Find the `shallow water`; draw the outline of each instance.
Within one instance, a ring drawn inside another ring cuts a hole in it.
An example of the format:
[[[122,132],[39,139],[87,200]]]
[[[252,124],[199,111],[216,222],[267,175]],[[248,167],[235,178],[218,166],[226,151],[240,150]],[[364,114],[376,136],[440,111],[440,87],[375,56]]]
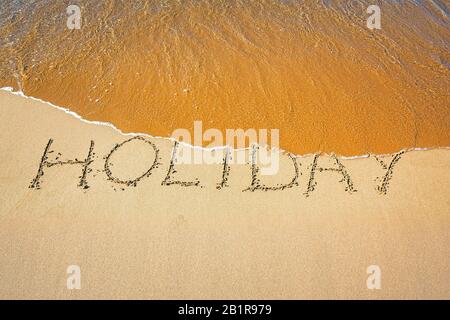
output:
[[[31,1],[3,0],[0,4],[0,87],[11,86],[29,95],[69,108],[88,119],[111,122],[125,132],[144,132],[159,136],[168,136],[177,128],[192,129],[194,120],[202,120],[204,128],[256,128],[280,129],[280,148],[300,154],[321,151],[349,155],[393,152],[410,147],[450,146],[449,124],[450,50],[449,1],[379,1],[382,12],[382,30],[369,30],[366,26],[366,8],[378,1],[224,1],[71,1],[81,7],[82,25],[80,30],[69,30],[66,25],[66,3],[47,0]]]

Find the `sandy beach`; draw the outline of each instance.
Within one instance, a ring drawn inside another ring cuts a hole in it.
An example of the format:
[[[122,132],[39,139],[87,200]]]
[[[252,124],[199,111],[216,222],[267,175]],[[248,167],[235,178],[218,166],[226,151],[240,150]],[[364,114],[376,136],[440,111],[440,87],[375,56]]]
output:
[[[253,184],[251,165],[231,165],[226,186],[217,188],[223,177],[222,165],[180,165],[170,170],[171,156],[174,142],[168,139],[125,135],[108,126],[88,123],[42,102],[0,91],[1,132],[0,155],[0,298],[46,298],[67,299],[96,298],[245,299],[355,298],[368,299],[397,298],[450,299],[450,293],[450,203],[448,199],[450,158],[449,149],[411,151],[384,156],[348,160],[325,155],[290,158],[287,154],[281,155],[279,175],[258,177],[258,185]],[[375,264],[381,268],[381,290],[367,289],[367,267]],[[81,270],[81,290],[67,290],[68,265],[79,265]]]

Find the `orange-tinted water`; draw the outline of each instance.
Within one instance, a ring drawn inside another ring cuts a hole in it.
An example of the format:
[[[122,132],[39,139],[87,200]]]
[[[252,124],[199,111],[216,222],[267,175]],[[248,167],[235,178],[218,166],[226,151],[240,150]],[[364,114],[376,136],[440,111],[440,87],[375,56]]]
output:
[[[25,93],[71,109],[87,119],[111,122],[124,131],[141,132],[167,137],[177,128],[192,129],[194,120],[202,120],[204,129],[211,128],[276,128],[280,130],[280,148],[299,154],[320,151],[349,155],[393,152],[406,147],[450,146],[449,126],[450,122],[450,29],[448,1],[349,1],[232,0],[148,1],[27,1],[3,0],[0,4],[0,86],[11,86]],[[382,12],[382,30],[371,30],[366,27],[367,7],[371,4],[379,4]],[[81,7],[82,25],[80,30],[68,30],[66,7],[70,4],[77,4]]]

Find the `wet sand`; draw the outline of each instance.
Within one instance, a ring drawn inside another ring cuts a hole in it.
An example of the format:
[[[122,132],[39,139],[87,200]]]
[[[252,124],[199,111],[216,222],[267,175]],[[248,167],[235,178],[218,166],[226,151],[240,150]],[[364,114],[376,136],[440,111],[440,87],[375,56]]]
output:
[[[233,129],[263,128],[280,130],[280,148],[298,154],[322,152],[353,155],[394,153],[404,148],[419,147],[444,147],[450,145],[449,70],[449,10],[444,1],[376,1],[382,12],[382,30],[370,30],[366,27],[367,7],[375,1],[227,1],[129,1],[71,2],[80,5],[83,19],[81,30],[67,30],[66,4],[58,1],[38,1],[21,6],[14,1],[3,1],[0,5],[0,86],[10,86],[25,93],[69,108],[88,119],[111,122],[126,132],[143,132],[156,136],[170,136],[174,129],[183,128],[192,129],[195,120],[203,121],[204,128]]]
[[[86,123],[49,105],[0,91],[1,132],[0,155],[0,298],[179,298],[240,299],[359,298],[364,299],[397,298],[449,299],[450,249],[450,203],[448,198],[450,154],[447,149],[398,153],[391,156],[347,160],[337,157],[349,179],[344,179],[343,171],[321,170],[317,168],[339,168],[333,157],[323,155],[318,158],[314,181],[310,183],[315,155],[296,158],[298,177],[292,161],[286,154],[282,155],[279,175],[259,177],[259,186],[290,185],[282,190],[245,190],[252,185],[251,165],[232,165],[225,188],[216,189],[224,174],[220,165],[180,165],[167,181],[173,142],[166,139],[144,138],[156,145],[158,165],[133,185],[122,184],[117,181],[134,180],[154,164],[155,149],[143,140],[136,139],[124,145],[108,158],[113,149],[134,136],[124,136],[111,127]],[[81,290],[68,290],[66,269],[69,265],[79,265],[81,269]],[[366,268],[377,264],[381,269],[381,290],[368,290]],[[197,178],[200,185],[192,186],[161,182],[193,181]],[[42,167],[43,176],[39,172],[41,160],[57,164]],[[87,170],[81,163],[89,157]],[[52,144],[43,156],[51,138]]]

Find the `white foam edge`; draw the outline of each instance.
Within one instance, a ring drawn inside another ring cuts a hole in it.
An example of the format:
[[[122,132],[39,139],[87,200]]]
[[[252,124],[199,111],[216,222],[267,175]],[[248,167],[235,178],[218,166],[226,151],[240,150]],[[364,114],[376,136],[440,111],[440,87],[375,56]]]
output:
[[[161,139],[179,143],[179,144],[193,149],[209,151],[218,150],[223,150],[229,147],[233,152],[249,150],[252,147],[242,148],[231,148],[230,146],[208,147],[195,146],[185,142],[179,141],[172,137],[153,136],[146,133],[124,132],[113,124],[109,122],[96,121],[84,119],[83,117],[67,108],[59,106],[47,101],[31,96],[27,96],[21,91],[14,91],[14,88],[10,87],[2,87],[0,90],[8,92],[12,94],[43,103],[62,111],[74,117],[79,120],[88,124],[106,126],[111,128],[124,136],[143,136],[155,139]],[[301,155],[297,155],[282,149],[273,146],[270,151],[288,154],[296,158],[301,158],[310,157],[316,154],[321,154],[327,156],[335,156],[334,152],[330,154],[322,152],[312,153]],[[353,156],[347,156],[335,155],[339,158],[345,160],[368,158],[373,155],[380,157],[386,157],[398,153],[384,154],[375,154],[371,153]],[[403,148],[397,152],[423,151],[441,149],[450,149],[450,147],[439,147],[423,148],[414,147],[410,148]]]

